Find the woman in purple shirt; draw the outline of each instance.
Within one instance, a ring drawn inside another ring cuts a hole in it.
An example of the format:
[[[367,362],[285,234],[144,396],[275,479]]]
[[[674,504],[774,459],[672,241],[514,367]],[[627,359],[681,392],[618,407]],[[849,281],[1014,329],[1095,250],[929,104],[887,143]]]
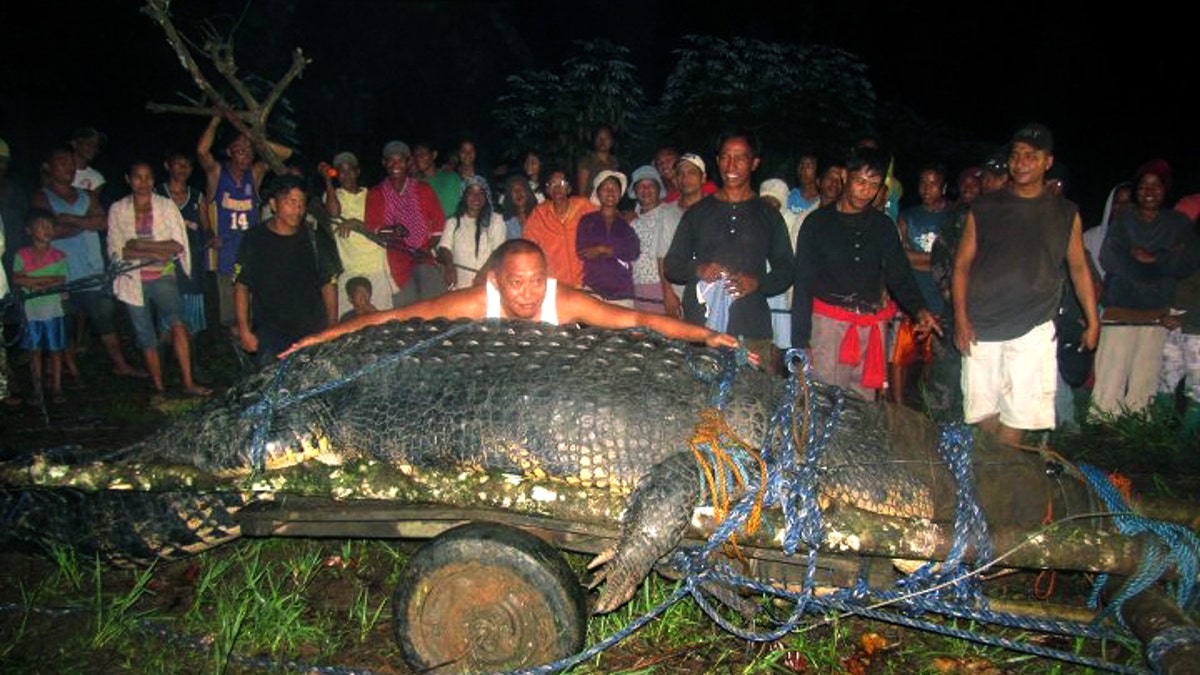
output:
[[[576,250],[583,263],[583,286],[607,301],[631,307],[633,302],[633,284],[632,265],[640,253],[640,241],[635,231],[617,212],[617,204],[626,188],[627,180],[623,174],[613,171],[602,171],[597,175],[591,201],[600,209],[584,216],[580,221],[577,232]]]

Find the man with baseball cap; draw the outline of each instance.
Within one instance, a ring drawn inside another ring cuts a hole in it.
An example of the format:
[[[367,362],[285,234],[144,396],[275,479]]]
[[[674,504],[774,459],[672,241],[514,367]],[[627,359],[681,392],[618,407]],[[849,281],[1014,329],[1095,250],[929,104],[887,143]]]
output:
[[[688,152],[682,155],[675,163],[676,179],[676,186],[679,191],[679,196],[676,202],[681,209],[685,211],[704,197],[715,193],[718,189],[715,183],[707,178],[705,161],[697,154]]]
[[[1086,350],[1096,348],[1099,330],[1095,293],[1083,245],[1081,221],[1076,205],[1046,189],[1044,178],[1054,161],[1053,135],[1043,124],[1031,123],[1020,128],[1011,139],[1007,162],[1012,185],[980,196],[971,206],[955,257],[952,281],[956,344],[963,355],[964,419],[998,435],[1002,441],[1015,445],[1021,443],[1023,431],[1055,428],[1055,398],[1058,368],[1054,318],[1060,303],[1066,265],[1087,324],[1081,343]]]
[[[996,153],[985,161],[982,166],[981,192],[987,194],[1008,187],[1009,183],[1009,175],[1006,151]]]
[[[386,254],[395,292],[392,303],[394,307],[401,307],[439,295],[446,290],[443,274],[433,250],[443,231],[445,218],[438,196],[429,185],[409,175],[412,153],[407,143],[395,139],[385,144],[381,155],[385,173],[384,179],[368,191],[365,209],[365,224],[369,231],[383,234],[391,240]]]
[[[325,182],[324,204],[331,218],[338,252],[343,269],[338,281],[349,298],[347,284],[354,277],[366,277],[371,283],[370,304],[379,309],[391,309],[393,294],[386,249],[366,232],[365,215],[368,190],[359,183],[360,169],[359,160],[353,152],[343,151],[333,156],[330,164],[323,164],[319,167]]]

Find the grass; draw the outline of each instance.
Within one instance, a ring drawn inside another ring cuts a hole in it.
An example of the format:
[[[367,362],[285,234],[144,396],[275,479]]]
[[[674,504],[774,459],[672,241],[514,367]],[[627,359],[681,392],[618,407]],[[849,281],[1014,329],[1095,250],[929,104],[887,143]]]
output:
[[[79,558],[74,549],[54,543],[47,552],[55,564],[58,578],[65,582],[72,589],[76,591],[82,591],[84,586],[85,572],[81,566]]]
[[[357,639],[360,644],[365,642],[375,630],[388,607],[389,598],[385,596],[381,598],[377,598],[378,604],[372,608],[371,592],[366,586],[360,587],[355,597],[354,602],[348,614],[348,618],[357,628]]]
[[[1127,413],[1118,416],[1100,415],[1093,419],[1085,419],[1081,414],[1081,432],[1076,439],[1068,435],[1055,435],[1055,441],[1073,450],[1079,461],[1086,461],[1100,465],[1118,465],[1135,466],[1142,472],[1176,471],[1180,469],[1194,471],[1200,468],[1200,458],[1195,447],[1187,447],[1178,434],[1179,422],[1178,408],[1174,402],[1161,399],[1157,399],[1141,411]]]
[[[214,664],[224,669],[235,651],[276,656],[296,653],[301,646],[316,646],[319,652],[326,652],[338,642],[331,636],[329,620],[310,613],[306,593],[320,569],[321,554],[313,548],[302,546],[297,550],[294,542],[258,540],[239,546],[228,569],[233,574],[224,583],[209,586],[211,593],[196,596],[196,604],[200,606],[199,619],[191,628],[213,637]]]
[[[107,593],[104,588],[105,578],[103,567],[97,558],[92,569],[94,592],[92,607],[92,615],[95,628],[91,640],[92,647],[101,648],[116,640],[129,635],[135,631],[139,623],[150,615],[150,611],[136,609],[142,596],[148,592],[148,585],[154,573],[154,565],[134,573],[134,581],[131,588],[124,593]]]
[[[96,672],[100,670],[176,673],[286,671],[296,664],[404,673],[391,635],[390,598],[394,576],[414,546],[372,540],[240,540],[191,559],[139,570],[116,570],[65,555],[44,564],[39,577],[21,577],[21,608],[0,616],[0,672]],[[683,599],[632,636],[573,670],[576,675],[607,673],[831,673],[854,672],[932,672],[936,665],[977,668],[989,665],[1010,673],[1085,673],[1085,668],[932,634],[915,632],[850,616],[806,616],[801,627],[772,643],[746,642],[722,630],[688,599]],[[587,643],[591,645],[615,633],[671,596],[678,583],[653,575],[626,607],[589,621]],[[1060,639],[1058,647],[1099,655],[1096,642]],[[865,647],[869,633],[884,636],[887,648],[869,654]],[[1136,645],[1111,654],[1137,665],[1141,651]],[[35,606],[76,608],[75,612],[61,615],[34,611]],[[86,581],[81,588],[62,581],[78,567]],[[1016,630],[999,633],[1011,637],[1029,637]],[[74,625],[87,629],[74,638]],[[574,564],[587,558],[571,555]]]

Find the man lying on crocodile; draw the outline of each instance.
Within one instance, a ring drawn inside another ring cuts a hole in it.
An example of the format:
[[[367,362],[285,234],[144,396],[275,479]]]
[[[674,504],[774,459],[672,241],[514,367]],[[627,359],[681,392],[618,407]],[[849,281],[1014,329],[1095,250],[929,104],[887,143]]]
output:
[[[555,325],[574,323],[609,329],[647,328],[672,339],[704,344],[710,347],[739,347],[737,338],[667,316],[637,311],[605,302],[585,292],[557,282],[548,276],[545,255],[535,243],[522,239],[513,239],[497,248],[488,263],[485,283],[445,293],[437,297],[392,310],[360,316],[303,339],[279,355],[283,358],[302,348],[321,343],[363,328],[395,320],[444,318],[463,319],[511,318],[546,322]]]

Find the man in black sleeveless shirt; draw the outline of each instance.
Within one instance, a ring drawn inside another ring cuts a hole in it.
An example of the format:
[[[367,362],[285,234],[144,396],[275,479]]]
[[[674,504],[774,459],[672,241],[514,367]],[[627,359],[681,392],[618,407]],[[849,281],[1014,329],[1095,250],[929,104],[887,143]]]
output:
[[[1099,331],[1094,290],[1082,241],[1081,222],[1076,205],[1044,188],[1044,176],[1053,163],[1053,141],[1049,130],[1041,124],[1029,124],[1017,131],[1010,144],[1008,163],[1012,181],[1008,188],[984,195],[972,203],[955,258],[952,282],[956,344],[963,354],[964,420],[1000,435],[1002,441],[1018,445],[1025,430],[1054,428],[1054,400],[1057,378],[1056,339],[1053,320],[1062,295],[1064,259],[1088,326],[1081,341],[1084,349],[1095,349]]]

